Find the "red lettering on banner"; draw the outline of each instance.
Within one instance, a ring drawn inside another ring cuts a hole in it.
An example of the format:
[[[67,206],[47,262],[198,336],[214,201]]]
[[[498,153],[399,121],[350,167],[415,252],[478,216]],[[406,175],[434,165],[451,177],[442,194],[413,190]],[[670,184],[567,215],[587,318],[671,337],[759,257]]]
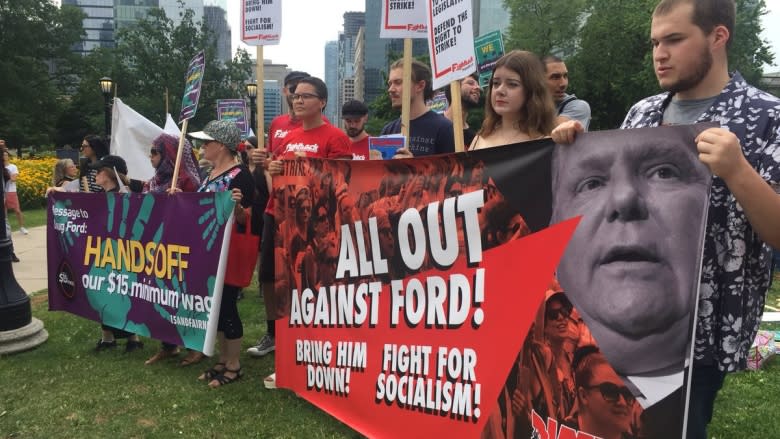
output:
[[[598,439],[598,437],[581,431],[575,430],[570,427],[562,424],[559,431],[558,427],[558,422],[554,419],[548,417],[546,426],[544,421],[538,413],[534,410],[531,411],[532,421],[532,426],[536,433],[539,439]]]

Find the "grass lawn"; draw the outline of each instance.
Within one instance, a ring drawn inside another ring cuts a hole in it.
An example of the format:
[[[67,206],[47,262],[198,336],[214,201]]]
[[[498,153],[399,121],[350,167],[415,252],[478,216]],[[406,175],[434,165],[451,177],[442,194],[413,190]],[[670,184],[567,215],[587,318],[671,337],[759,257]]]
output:
[[[46,225],[47,217],[46,215],[47,211],[45,207],[39,207],[41,208],[23,210],[25,226],[27,228]],[[9,217],[8,217],[14,232],[18,231],[18,223],[15,215],[13,212],[9,212]]]
[[[224,388],[210,389],[195,377],[211,363],[206,362],[185,368],[179,367],[174,359],[147,367],[142,363],[158,349],[159,343],[148,339],[144,348],[131,354],[124,353],[122,340],[116,350],[98,354],[91,351],[100,334],[97,323],[62,312],[48,312],[46,291],[33,295],[33,314],[44,322],[50,336],[48,341],[32,351],[0,358],[0,439],[22,438],[78,437],[169,438],[173,437],[224,438],[303,438],[360,437],[353,430],[288,391],[263,389],[262,379],[273,370],[273,355],[258,360],[242,355],[243,379]],[[710,427],[710,436],[717,438],[780,438],[775,425],[780,416],[777,392],[780,387],[780,361],[776,356],[762,371],[734,373],[728,377],[716,403],[715,417]],[[245,327],[244,349],[248,347],[264,333],[264,310],[255,284],[245,291],[246,297],[238,303]],[[767,302],[777,304],[780,299],[780,276],[776,278]]]
[[[360,437],[357,433],[289,391],[264,389],[262,379],[273,371],[273,354],[259,360],[242,355],[244,378],[223,388],[211,389],[196,378],[211,362],[207,361],[182,369],[174,359],[147,367],[142,363],[159,349],[159,342],[146,339],[143,350],[125,354],[122,340],[116,350],[98,353],[91,351],[100,334],[97,323],[63,312],[48,312],[46,291],[33,295],[33,314],[44,321],[50,340],[32,351],[0,358],[0,439],[69,437],[96,438],[106,437],[145,438],[195,437],[200,438],[305,438]],[[248,348],[265,330],[263,306],[256,285],[245,290],[246,297],[238,303],[245,327],[244,348]]]
[[[780,418],[780,405],[777,401],[777,393],[780,388],[780,360],[776,354],[760,371],[747,371],[728,375],[725,384],[716,401],[714,417],[708,433],[713,438],[780,438],[780,430],[777,426],[777,422]],[[766,301],[767,305],[780,309],[780,274],[776,273]],[[780,324],[763,324],[762,329],[780,331]]]

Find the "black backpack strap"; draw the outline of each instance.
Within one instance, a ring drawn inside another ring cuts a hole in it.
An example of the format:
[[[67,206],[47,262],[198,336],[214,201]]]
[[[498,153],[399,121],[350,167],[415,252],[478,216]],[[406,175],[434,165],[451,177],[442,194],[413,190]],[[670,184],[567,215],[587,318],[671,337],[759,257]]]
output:
[[[575,95],[571,95],[563,101],[559,104],[560,106],[558,110],[558,114],[560,115],[564,110],[564,109],[569,102],[579,99]]]

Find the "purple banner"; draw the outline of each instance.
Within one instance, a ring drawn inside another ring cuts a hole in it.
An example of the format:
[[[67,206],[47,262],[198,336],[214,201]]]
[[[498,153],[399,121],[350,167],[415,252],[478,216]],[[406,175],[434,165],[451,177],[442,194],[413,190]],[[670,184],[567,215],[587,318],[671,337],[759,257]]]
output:
[[[68,312],[140,335],[180,345],[212,355],[229,242],[233,203],[228,192],[213,193],[159,194],[117,194],[55,193],[48,197],[47,242],[49,309]]]

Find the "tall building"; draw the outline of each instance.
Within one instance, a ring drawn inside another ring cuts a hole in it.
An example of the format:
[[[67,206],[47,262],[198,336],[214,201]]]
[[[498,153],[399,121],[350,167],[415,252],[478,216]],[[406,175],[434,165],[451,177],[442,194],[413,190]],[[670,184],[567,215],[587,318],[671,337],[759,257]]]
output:
[[[97,48],[102,47],[114,47],[114,0],[62,0],[62,5],[72,5],[82,10],[87,16],[82,23],[84,30],[86,34],[81,41],[73,47],[73,51],[85,55]]]
[[[337,121],[339,108],[338,104],[339,100],[339,41],[329,41],[325,43],[324,54],[325,58],[324,81],[328,89],[329,98],[324,112],[327,118],[335,125]]]
[[[504,0],[472,0],[472,8],[474,35],[479,36],[497,30],[503,34],[508,28],[510,19],[510,15],[504,5]]]
[[[77,7],[86,15],[82,23],[86,34],[81,41],[74,46],[73,51],[84,55],[99,47],[115,47],[116,31],[147,17],[150,11],[157,8],[163,9],[167,17],[173,21],[174,25],[179,25],[185,9],[191,9],[193,13],[193,22],[197,24],[204,20],[204,1],[210,6],[222,8],[223,11],[227,11],[227,0],[183,0],[183,7],[178,0],[62,0],[62,5],[69,5]],[[228,53],[226,59],[230,59],[230,29],[223,15],[224,26],[218,25],[212,28],[215,32],[221,32],[217,36],[220,59]],[[228,35],[223,35],[226,30]]]
[[[172,20],[175,26],[181,23],[183,13],[185,9],[193,9],[193,23],[203,22],[203,0],[185,0],[183,9],[178,0],[114,0],[115,29],[120,29],[146,17],[151,10],[158,8],[163,9],[167,17]]]
[[[263,80],[263,87],[264,93],[263,100],[264,106],[263,111],[264,115],[263,116],[265,128],[266,132],[273,118],[277,116],[281,113],[281,107],[283,99],[281,93],[280,80]],[[260,136],[256,133],[255,133],[258,137]]]
[[[285,99],[282,97],[281,90],[285,76],[292,71],[290,70],[286,64],[274,64],[272,60],[266,59],[263,64],[264,90],[270,86],[275,87],[276,91],[279,95],[279,105],[273,104],[273,107],[265,107],[264,112],[274,111],[274,116],[288,112],[289,108]],[[253,66],[250,80],[257,83],[255,63],[257,61],[253,59]],[[269,81],[275,81],[275,84],[265,84]]]
[[[227,20],[227,10],[219,6],[208,5],[210,6],[204,6],[203,10],[204,20],[206,25],[211,30],[211,34],[216,36],[216,59],[226,64],[232,60],[231,29]]]
[[[344,12],[343,31],[339,33],[338,46],[338,88],[336,108],[338,124],[341,125],[341,118],[340,109],[347,100],[354,99],[355,95],[355,77],[356,73],[355,64],[355,53],[358,46],[363,44],[361,39],[363,35],[360,31],[365,27],[365,12]]]

